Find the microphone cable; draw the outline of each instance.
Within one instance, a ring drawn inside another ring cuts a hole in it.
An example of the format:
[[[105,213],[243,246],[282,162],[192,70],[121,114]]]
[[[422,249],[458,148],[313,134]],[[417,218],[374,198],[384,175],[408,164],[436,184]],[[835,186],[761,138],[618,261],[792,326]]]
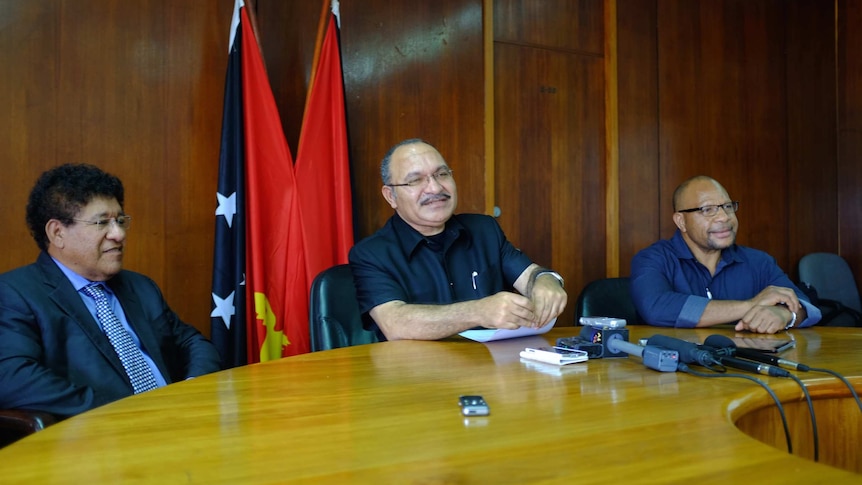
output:
[[[813,404],[809,391],[800,378],[793,374],[789,374],[789,378],[793,379],[800,387],[805,397],[808,406],[812,429],[814,452],[814,461],[819,462],[819,436]]]
[[[764,388],[774,401],[779,412],[784,430],[788,453],[792,455],[792,443],[788,424],[783,405],[775,393],[766,383],[759,379],[748,375],[735,373],[716,373],[712,374],[696,371],[692,369],[682,362],[679,362],[678,369],[686,373],[700,377],[706,377],[710,378],[721,377],[733,377],[747,379],[752,381]]]
[[[837,372],[829,369],[821,368],[813,368],[807,365],[785,359],[772,355],[749,349],[736,349],[735,355],[742,358],[765,363],[787,369],[792,369],[805,372],[812,371],[820,372],[829,374],[837,378],[846,386],[856,402],[861,412],[862,410],[862,402],[854,388],[846,378]],[[728,345],[723,338],[719,340],[713,340],[720,342],[724,345]],[[707,340],[713,339],[720,336],[709,336]],[[727,341],[731,342],[728,338]]]
[[[832,375],[841,381],[847,387],[854,398],[861,412],[862,410],[862,402],[859,397],[857,393],[851,383],[843,376],[837,372],[829,369],[809,367],[809,371],[814,371],[826,373]]]
[[[781,364],[789,365],[791,361],[785,361],[775,357],[747,351],[740,351],[732,340],[722,335],[711,335],[705,339],[704,344],[706,348],[711,348],[719,361],[734,361],[729,364],[748,370],[749,365],[745,359],[749,359],[753,363],[757,362],[771,364],[766,366],[768,375],[773,376],[791,378],[798,384],[806,400],[812,428],[814,459],[815,463],[819,461],[819,435],[813,403],[807,387],[800,378],[779,367]],[[809,367],[794,362],[794,368],[807,371]],[[728,353],[742,359],[723,356]],[[762,372],[760,367],[756,367],[758,372]]]

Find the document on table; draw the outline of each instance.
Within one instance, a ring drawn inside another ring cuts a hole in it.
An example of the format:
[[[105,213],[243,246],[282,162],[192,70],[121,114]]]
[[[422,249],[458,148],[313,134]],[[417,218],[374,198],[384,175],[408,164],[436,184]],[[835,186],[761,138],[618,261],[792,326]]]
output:
[[[485,342],[535,335],[543,334],[547,332],[554,326],[556,319],[552,319],[550,322],[539,328],[523,327],[514,330],[502,329],[473,329],[460,332],[459,335],[472,340],[480,342]]]

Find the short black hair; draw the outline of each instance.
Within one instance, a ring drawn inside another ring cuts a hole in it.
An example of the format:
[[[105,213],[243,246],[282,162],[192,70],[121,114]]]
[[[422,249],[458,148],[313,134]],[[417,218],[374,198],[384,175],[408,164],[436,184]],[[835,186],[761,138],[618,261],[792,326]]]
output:
[[[97,197],[115,198],[122,208],[124,200],[124,191],[122,183],[118,177],[107,173],[94,165],[86,164],[65,164],[51,169],[41,174],[30,193],[26,209],[26,221],[32,236],[41,250],[46,251],[48,246],[48,238],[44,228],[49,220],[55,219],[66,225],[72,224],[75,216],[81,208]]]

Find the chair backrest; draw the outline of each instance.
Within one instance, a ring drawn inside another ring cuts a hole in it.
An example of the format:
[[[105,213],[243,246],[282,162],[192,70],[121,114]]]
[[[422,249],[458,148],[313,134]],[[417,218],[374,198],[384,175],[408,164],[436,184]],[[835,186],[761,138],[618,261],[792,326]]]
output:
[[[859,292],[852,272],[846,261],[839,255],[832,253],[811,253],[802,257],[798,265],[799,279],[802,284],[813,287],[818,299],[836,301],[845,307],[858,312],[862,311]],[[839,321],[832,325],[844,326]],[[860,322],[854,322],[849,325],[857,324]]]
[[[378,338],[374,332],[363,329],[361,316],[359,311],[352,274],[349,265],[343,264],[326,269],[316,276],[311,287],[309,313],[311,351],[317,351],[377,342]]]
[[[586,285],[577,298],[575,325],[579,323],[580,317],[603,316],[607,317],[622,318],[626,320],[627,324],[639,324],[644,323],[637,312],[630,294],[630,282],[628,277],[618,277],[595,280]]]

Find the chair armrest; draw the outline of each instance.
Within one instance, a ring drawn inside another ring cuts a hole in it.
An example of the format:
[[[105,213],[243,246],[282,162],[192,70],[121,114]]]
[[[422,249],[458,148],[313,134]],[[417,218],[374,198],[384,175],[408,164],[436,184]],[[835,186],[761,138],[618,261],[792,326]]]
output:
[[[4,409],[0,411],[0,429],[7,431],[19,433],[23,436],[41,430],[57,421],[56,417],[46,412],[26,410],[15,410]]]
[[[826,325],[841,314],[849,314],[855,321],[858,326],[862,319],[862,314],[854,309],[847,307],[838,301],[829,299],[819,298],[816,305],[821,309],[822,317],[818,325]]]

